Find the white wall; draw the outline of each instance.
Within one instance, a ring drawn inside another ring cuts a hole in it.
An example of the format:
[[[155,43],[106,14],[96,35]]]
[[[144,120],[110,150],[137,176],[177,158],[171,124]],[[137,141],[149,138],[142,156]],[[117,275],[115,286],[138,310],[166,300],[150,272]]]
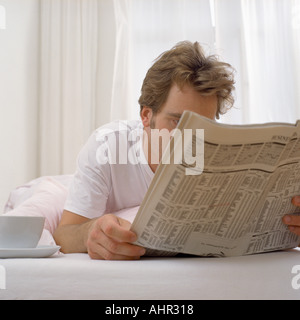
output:
[[[0,151],[0,214],[11,190],[21,184],[37,176],[37,118],[38,94],[37,96],[38,84],[38,56],[39,22],[38,14],[39,10],[39,0],[0,0],[0,5],[4,6],[6,10],[6,30],[0,29]]]

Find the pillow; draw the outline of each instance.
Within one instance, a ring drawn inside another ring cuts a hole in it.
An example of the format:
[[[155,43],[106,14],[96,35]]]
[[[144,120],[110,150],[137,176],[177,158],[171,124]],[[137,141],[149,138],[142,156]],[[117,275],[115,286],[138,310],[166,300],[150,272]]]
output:
[[[8,199],[5,205],[3,214],[14,209],[24,202],[26,200],[32,196],[35,192],[37,187],[44,181],[48,179],[49,179],[54,182],[56,181],[58,182],[67,188],[68,188],[73,178],[73,175],[59,175],[55,176],[43,176],[32,180],[27,183],[20,186],[11,191]]]
[[[52,235],[55,230],[60,220],[63,211],[64,205],[67,195],[67,188],[56,180],[50,177],[46,177],[38,184],[34,190],[33,194],[26,200],[13,209],[5,213],[5,215],[22,216],[41,216],[45,217],[45,222],[44,229],[48,230]]]

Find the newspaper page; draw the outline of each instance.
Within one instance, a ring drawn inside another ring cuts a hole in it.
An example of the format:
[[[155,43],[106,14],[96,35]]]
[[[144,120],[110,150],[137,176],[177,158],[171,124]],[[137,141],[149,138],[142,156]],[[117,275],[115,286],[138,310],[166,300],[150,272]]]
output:
[[[184,112],[178,127],[182,132],[184,128],[204,128],[204,165],[199,174],[186,175],[187,165],[184,161],[180,164],[160,164],[132,225],[132,230],[139,236],[136,243],[148,249],[148,255],[171,255],[182,253],[204,256],[237,256],[293,248],[300,244],[300,237],[290,232],[282,222],[282,217],[286,214],[300,214],[300,209],[291,203],[291,198],[296,195],[300,195],[300,120],[295,125],[275,123],[259,125],[226,125],[217,123],[191,112]],[[171,154],[176,150],[176,145],[171,143]]]

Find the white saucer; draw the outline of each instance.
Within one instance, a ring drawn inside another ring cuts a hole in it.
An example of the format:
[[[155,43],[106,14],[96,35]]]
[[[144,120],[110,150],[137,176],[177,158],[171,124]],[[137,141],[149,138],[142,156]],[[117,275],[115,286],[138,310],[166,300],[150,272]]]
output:
[[[43,258],[48,257],[52,255],[57,252],[60,248],[60,246],[39,246],[35,248],[0,248],[0,259],[3,258]]]

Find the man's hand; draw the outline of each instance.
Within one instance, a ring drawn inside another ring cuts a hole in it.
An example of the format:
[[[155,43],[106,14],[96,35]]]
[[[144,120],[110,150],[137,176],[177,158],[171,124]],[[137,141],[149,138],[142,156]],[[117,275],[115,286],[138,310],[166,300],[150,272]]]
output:
[[[116,216],[112,214],[106,214],[95,220],[91,226],[88,233],[88,238],[86,244],[89,256],[93,259],[116,260],[134,260],[138,259],[145,254],[145,249],[136,245],[130,243],[136,241],[137,237],[136,234],[129,230],[131,225],[128,221]]]
[[[298,235],[300,235],[300,216],[296,215],[285,215],[283,218],[283,223],[287,225],[290,231]],[[295,206],[299,206],[300,208],[300,196],[296,196],[292,198],[292,202]]]

